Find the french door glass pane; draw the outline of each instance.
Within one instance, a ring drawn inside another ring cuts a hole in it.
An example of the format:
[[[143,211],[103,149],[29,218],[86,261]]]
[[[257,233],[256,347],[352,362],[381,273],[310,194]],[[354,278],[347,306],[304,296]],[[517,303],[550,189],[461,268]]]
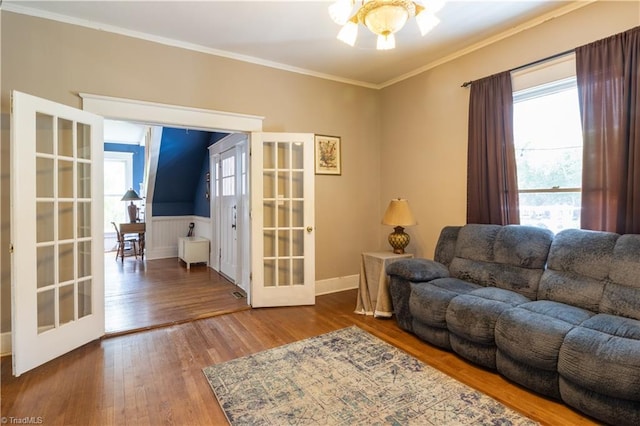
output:
[[[36,197],[41,198],[50,198],[54,197],[54,181],[53,176],[54,166],[54,161],[50,158],[44,158],[38,157],[36,160]]]
[[[54,154],[54,147],[53,143],[54,139],[53,134],[53,116],[41,113],[36,113],[36,152],[43,154]]]
[[[46,246],[38,247],[36,256],[37,256],[36,262],[37,274],[36,272],[37,280],[37,288],[49,286],[55,283],[55,248],[52,244],[51,246]]]
[[[73,141],[73,123],[70,121],[62,118],[58,118],[58,156],[73,157],[73,150],[74,146]]]
[[[70,281],[74,279],[74,243],[69,243],[67,244],[60,244],[59,246],[58,263],[59,283]]]
[[[77,168],[78,172],[77,177],[77,198],[91,198],[91,187],[90,183],[91,173],[91,164],[87,163],[79,163]]]
[[[92,314],[92,280],[85,280],[78,283],[77,305],[78,313],[78,319]]]
[[[71,198],[74,196],[73,175],[73,161],[59,160],[58,163],[58,192],[57,196],[60,198]]]
[[[65,324],[74,320],[74,314],[75,310],[74,303],[75,299],[74,294],[74,285],[72,282],[71,284],[59,287],[59,321],[60,325]]]
[[[91,137],[90,139],[91,126],[83,123],[77,123],[77,158],[88,160],[91,159]]]
[[[74,238],[74,221],[73,206],[73,202],[59,202],[58,221],[58,239],[62,240],[66,240]]]
[[[50,242],[54,240],[54,202],[36,202],[36,242],[40,243],[43,242]]]
[[[37,317],[38,333],[42,333],[55,327],[55,293],[54,288],[37,293],[37,309],[38,313]]]

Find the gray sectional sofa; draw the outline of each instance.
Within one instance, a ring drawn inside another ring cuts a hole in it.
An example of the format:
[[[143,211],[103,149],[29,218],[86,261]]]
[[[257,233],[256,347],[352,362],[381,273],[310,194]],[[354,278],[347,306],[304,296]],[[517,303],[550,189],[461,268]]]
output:
[[[617,425],[640,425],[640,236],[572,229],[562,231],[555,235],[545,229],[516,225],[471,225],[442,229],[433,260],[411,259],[397,261],[387,268],[395,316],[400,327],[437,346],[448,349],[481,366],[496,370],[507,378],[540,394],[562,400],[568,405],[601,421]]]

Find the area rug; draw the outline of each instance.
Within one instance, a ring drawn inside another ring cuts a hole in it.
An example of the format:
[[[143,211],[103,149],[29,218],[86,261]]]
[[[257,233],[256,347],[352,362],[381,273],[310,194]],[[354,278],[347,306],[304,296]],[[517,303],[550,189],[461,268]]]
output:
[[[230,424],[235,425],[505,425],[536,425],[537,423],[517,413],[491,398],[455,380],[357,327],[353,326],[227,362],[206,367],[203,371]]]

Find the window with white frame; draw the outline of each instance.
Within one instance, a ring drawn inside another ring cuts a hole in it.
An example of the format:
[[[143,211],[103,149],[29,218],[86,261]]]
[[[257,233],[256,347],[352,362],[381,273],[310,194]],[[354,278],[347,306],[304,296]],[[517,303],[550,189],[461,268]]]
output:
[[[105,151],[104,154],[104,230],[107,235],[115,232],[111,222],[119,223],[128,221],[128,216],[126,207],[126,203],[121,200],[125,192],[132,187],[133,161],[133,153]]]
[[[573,74],[567,77],[565,73],[549,72],[553,64],[546,66],[539,70],[529,71],[527,87],[514,91],[514,138],[518,180],[520,215],[520,223],[546,228],[556,233],[563,229],[580,227],[582,164],[582,136],[577,89],[575,75],[575,66],[567,67],[566,58],[561,65]],[[514,88],[518,88],[518,76],[514,74]],[[538,72],[536,78],[531,79],[531,72]]]

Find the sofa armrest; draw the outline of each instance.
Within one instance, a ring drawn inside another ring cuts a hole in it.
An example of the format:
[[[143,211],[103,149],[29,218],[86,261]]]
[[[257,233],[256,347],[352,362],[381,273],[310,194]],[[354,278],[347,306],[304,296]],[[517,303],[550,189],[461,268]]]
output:
[[[392,276],[396,276],[411,282],[421,282],[430,281],[439,278],[444,278],[449,277],[449,271],[446,266],[436,261],[425,259],[404,259],[391,263],[386,269],[386,273]]]

